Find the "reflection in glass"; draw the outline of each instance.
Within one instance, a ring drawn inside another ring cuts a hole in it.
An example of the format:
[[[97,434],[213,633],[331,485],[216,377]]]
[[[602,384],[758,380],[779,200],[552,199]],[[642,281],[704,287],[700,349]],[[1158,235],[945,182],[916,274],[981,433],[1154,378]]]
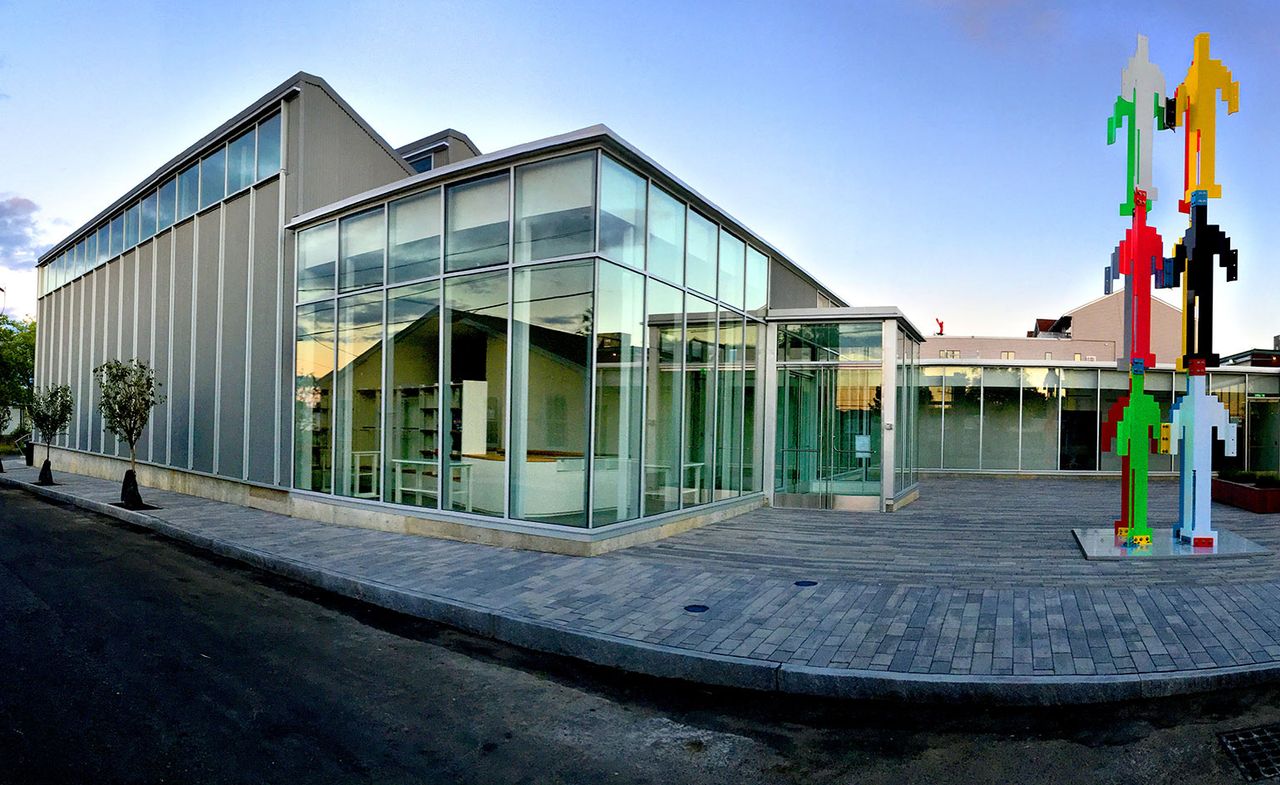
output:
[[[194,214],[197,210],[199,198],[199,163],[194,163],[178,175],[178,212],[177,219],[182,220]]]
[[[742,455],[742,363],[743,323],[741,318],[730,312],[721,312],[719,320],[719,362],[717,368],[717,389],[716,468],[715,499],[725,499],[740,495]]]
[[[945,369],[946,379],[946,396],[943,416],[943,469],[979,469],[979,446],[981,442],[981,418],[983,369],[979,367],[950,367]]]
[[[1246,412],[1245,381],[1244,375],[1236,373],[1211,372],[1206,386],[1211,395],[1215,395],[1228,410],[1230,420],[1237,425],[1237,452],[1235,456],[1226,456],[1223,442],[1216,437],[1213,441],[1213,469],[1217,471],[1228,470],[1243,470],[1246,451],[1239,446],[1246,444],[1245,423]],[[1181,387],[1185,393],[1186,385],[1184,380]]]
[[[717,275],[716,262],[718,242],[718,230],[716,224],[689,209],[688,213],[686,245],[686,282],[689,287],[712,297],[716,294]]]
[[[716,394],[715,387],[715,364],[718,352],[717,309],[713,304],[689,294],[687,301],[688,305],[685,353],[685,375],[684,440],[682,478],[684,507],[711,502],[713,484],[715,480],[714,467],[715,413]]]
[[[358,214],[344,217],[340,221],[341,262],[338,274],[339,292],[380,284],[383,277],[385,231],[383,211],[380,207]]]
[[[1019,399],[1021,374],[1017,368],[986,368],[983,372],[983,408],[981,469],[987,470],[1019,469]]]
[[[221,147],[218,151],[202,159],[200,163],[200,210],[208,207],[221,200],[225,194],[225,149]]]
[[[744,293],[744,255],[745,245],[742,241],[721,229],[719,245],[719,300],[742,309]]]
[[[752,247],[748,246],[746,252],[745,309],[750,312],[759,313],[766,307],[767,301],[768,275],[768,257],[764,254]]]
[[[331,491],[332,475],[330,469],[330,409],[334,356],[334,307],[331,301],[298,307],[296,311],[295,390],[294,487],[327,493]]]
[[[124,228],[124,216],[121,214],[114,217],[110,223],[110,244],[109,259],[119,255],[123,252],[125,245]]]
[[[315,227],[307,229],[297,234],[297,300],[302,302],[333,294],[334,290],[337,253],[337,222],[331,221]]]
[[[125,211],[124,217],[125,223],[125,230],[124,234],[125,242],[125,250],[132,248],[139,242],[139,219],[140,205],[135,203]]]
[[[227,148],[227,194],[233,194],[255,181],[255,155],[256,133],[252,128],[246,132],[230,142]]]
[[[1058,468],[1062,470],[1095,470],[1097,466],[1098,432],[1097,391],[1097,370],[1065,369],[1062,373],[1061,441]]]
[[[586,527],[586,458],[589,439],[590,343],[592,316],[593,262],[587,261],[516,269],[512,315],[512,362],[511,517]]]
[[[159,190],[158,217],[158,229],[162,230],[172,226],[175,220],[177,187],[175,178],[171,178],[163,184]]]
[[[646,391],[647,401],[645,462],[644,475],[645,515],[651,515],[678,509],[680,505],[681,404],[683,345],[683,291],[651,279],[648,284],[646,328],[648,333],[647,342]]]
[[[446,191],[446,271],[454,271],[505,263],[508,259],[508,175],[502,174],[453,186]]]
[[[442,508],[494,516],[504,516],[505,465],[504,428],[508,312],[507,271],[450,279],[445,282],[446,353],[442,377],[449,380],[448,398],[442,398],[442,418],[449,429],[449,470],[446,476]]]
[[[1020,467],[1023,471],[1052,470],[1057,469],[1058,447],[1058,370],[1045,368],[1023,368],[1022,373],[1021,460]]]
[[[821,323],[780,325],[778,331],[778,361],[783,362],[820,362],[836,360],[850,362],[875,362],[880,360],[883,352],[883,325],[881,321],[849,323]]]
[[[440,283],[434,282],[389,290],[387,305],[387,335],[388,421],[385,501],[431,508],[437,507],[440,458],[439,447],[442,438],[441,395],[438,376],[440,315],[439,302]]]
[[[1151,370],[1145,373],[1144,384],[1144,389],[1156,400],[1161,412],[1161,422],[1171,422],[1170,415],[1173,400],[1173,371]],[[1150,471],[1176,471],[1173,461],[1173,456],[1156,452],[1150,455],[1148,465]]]
[[[1249,374],[1248,381],[1247,415],[1248,419],[1247,436],[1238,432],[1238,438],[1244,446],[1248,471],[1280,471],[1280,377],[1271,375]]]
[[[262,179],[278,171],[281,166],[281,143],[280,139],[281,125],[281,117],[278,113],[258,124],[258,133],[256,179]]]
[[[375,292],[344,298],[338,301],[338,326],[337,367],[334,403],[335,460],[337,471],[336,495],[381,499],[381,452],[382,292]]]
[[[743,400],[742,399],[743,423],[742,492],[747,493],[762,490],[763,419],[762,414],[764,396],[757,392],[758,381],[764,378],[764,353],[758,349],[764,345],[765,335],[765,324],[746,320],[745,325],[743,349],[744,371]]]
[[[90,260],[90,269],[95,268],[103,264],[107,260],[109,253],[109,226],[105,224],[96,232],[96,254],[94,258]]]
[[[388,207],[389,225],[388,274],[389,284],[436,275],[440,272],[441,212],[441,197],[439,188],[426,193],[391,202]]]
[[[594,153],[581,153],[520,166],[516,170],[515,197],[516,201],[515,260],[521,262],[587,253],[594,249],[594,194],[595,190]]]
[[[936,366],[920,367],[920,381],[916,396],[919,419],[918,431],[919,435],[919,467],[925,469],[942,469],[942,423],[943,413],[947,400],[947,392],[944,382],[944,369]]]
[[[649,190],[647,266],[650,273],[681,285],[684,280],[683,268],[685,240],[686,209],[685,204],[651,183]]]
[[[598,311],[596,330],[595,442],[592,472],[594,503],[592,525],[597,526],[640,517],[640,504],[643,374],[644,304],[644,278],[640,274],[602,261],[599,276],[599,300],[608,305]]]
[[[156,192],[152,192],[141,201],[139,217],[140,219],[139,242],[146,240],[156,233],[158,200]]]
[[[645,240],[646,180],[607,156],[603,156],[601,173],[600,248],[602,255],[639,269],[644,267]]]
[[[1113,370],[1100,370],[1100,404],[1098,412],[1100,424],[1104,424],[1111,416],[1111,408],[1123,397],[1127,397],[1129,389],[1129,373]],[[1099,468],[1105,471],[1120,471],[1122,461],[1116,452],[1115,438],[1101,445]]]

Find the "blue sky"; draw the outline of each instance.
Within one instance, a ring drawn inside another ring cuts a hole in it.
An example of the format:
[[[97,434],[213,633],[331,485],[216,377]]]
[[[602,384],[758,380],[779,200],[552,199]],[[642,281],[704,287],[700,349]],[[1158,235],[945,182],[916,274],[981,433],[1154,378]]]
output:
[[[13,3],[0,0],[0,274],[11,311],[32,309],[31,254],[85,221],[173,155],[298,69],[322,75],[394,145],[448,126],[463,130],[486,152],[602,121],[765,237],[855,305],[897,304],[925,331],[940,316],[953,334],[1012,334],[1101,294],[1101,269],[1127,224],[1116,209],[1123,196],[1124,149],[1105,145],[1105,123],[1138,32],[1145,33],[1171,90],[1187,71],[1195,33],[1212,32],[1214,51],[1242,83],[1239,114],[1219,118],[1218,177],[1225,194],[1210,210],[1241,250],[1240,282],[1218,287],[1217,331],[1220,352],[1269,345],[1280,329],[1280,273],[1269,234],[1280,155],[1274,133],[1280,114],[1280,5],[1265,2],[1031,3],[995,0],[828,3],[552,2],[343,3]],[[1167,133],[1157,139],[1155,180],[1163,195],[1151,215],[1169,245],[1186,228],[1172,198],[1181,182],[1181,138]]]

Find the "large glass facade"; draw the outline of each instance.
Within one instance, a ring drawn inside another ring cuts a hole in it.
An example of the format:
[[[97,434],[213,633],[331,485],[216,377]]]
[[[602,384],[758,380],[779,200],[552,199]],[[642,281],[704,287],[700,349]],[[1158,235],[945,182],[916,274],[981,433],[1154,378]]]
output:
[[[1057,468],[1059,448],[1058,418],[1059,396],[1058,370],[1047,368],[1022,368],[1022,405],[1020,443],[1021,449],[1019,468],[1023,471],[1036,471],[1053,470]]]
[[[715,223],[689,209],[686,230],[686,261],[685,280],[689,287],[703,294],[714,297],[716,294],[717,272],[718,231]]]
[[[983,369],[983,401],[981,435],[981,468],[989,470],[1017,470],[1019,466],[1021,372],[1019,368],[992,367]]]
[[[296,487],[402,505],[559,526],[602,527],[762,491],[764,326],[745,312],[750,254],[758,275],[769,259],[643,176],[596,150],[513,166],[502,172],[391,197],[386,202],[296,232],[300,400],[324,399],[323,410],[298,408]],[[693,295],[683,287],[689,221],[696,225],[690,257],[706,294],[717,292],[719,254],[738,259],[737,270],[726,271],[727,303]],[[318,366],[316,346],[328,340],[328,371]]]

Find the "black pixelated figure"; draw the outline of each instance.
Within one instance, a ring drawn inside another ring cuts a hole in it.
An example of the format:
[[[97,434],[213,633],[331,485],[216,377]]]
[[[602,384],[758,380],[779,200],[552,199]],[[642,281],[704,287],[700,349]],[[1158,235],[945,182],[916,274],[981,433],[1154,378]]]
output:
[[[1230,239],[1217,225],[1208,223],[1206,192],[1198,191],[1192,195],[1190,224],[1180,244],[1176,247],[1172,275],[1177,276],[1186,271],[1183,306],[1184,312],[1184,342],[1183,367],[1189,367],[1191,360],[1204,360],[1206,367],[1219,367],[1219,357],[1213,350],[1213,313],[1214,259],[1218,259],[1218,265],[1226,269],[1226,279],[1229,283],[1238,279],[1238,251],[1232,248]]]

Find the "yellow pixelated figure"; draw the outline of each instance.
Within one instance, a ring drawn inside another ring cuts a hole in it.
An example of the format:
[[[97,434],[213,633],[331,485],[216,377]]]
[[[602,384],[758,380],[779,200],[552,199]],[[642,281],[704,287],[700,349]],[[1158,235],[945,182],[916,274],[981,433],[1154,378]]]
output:
[[[1186,213],[1193,191],[1205,190],[1210,198],[1221,198],[1221,186],[1215,182],[1215,166],[1214,162],[1217,94],[1220,90],[1229,115],[1238,111],[1239,83],[1232,80],[1232,74],[1221,61],[1210,57],[1210,35],[1202,32],[1194,39],[1194,56],[1184,81],[1176,90],[1176,106],[1175,125],[1185,127],[1185,168],[1184,193],[1180,208]]]

